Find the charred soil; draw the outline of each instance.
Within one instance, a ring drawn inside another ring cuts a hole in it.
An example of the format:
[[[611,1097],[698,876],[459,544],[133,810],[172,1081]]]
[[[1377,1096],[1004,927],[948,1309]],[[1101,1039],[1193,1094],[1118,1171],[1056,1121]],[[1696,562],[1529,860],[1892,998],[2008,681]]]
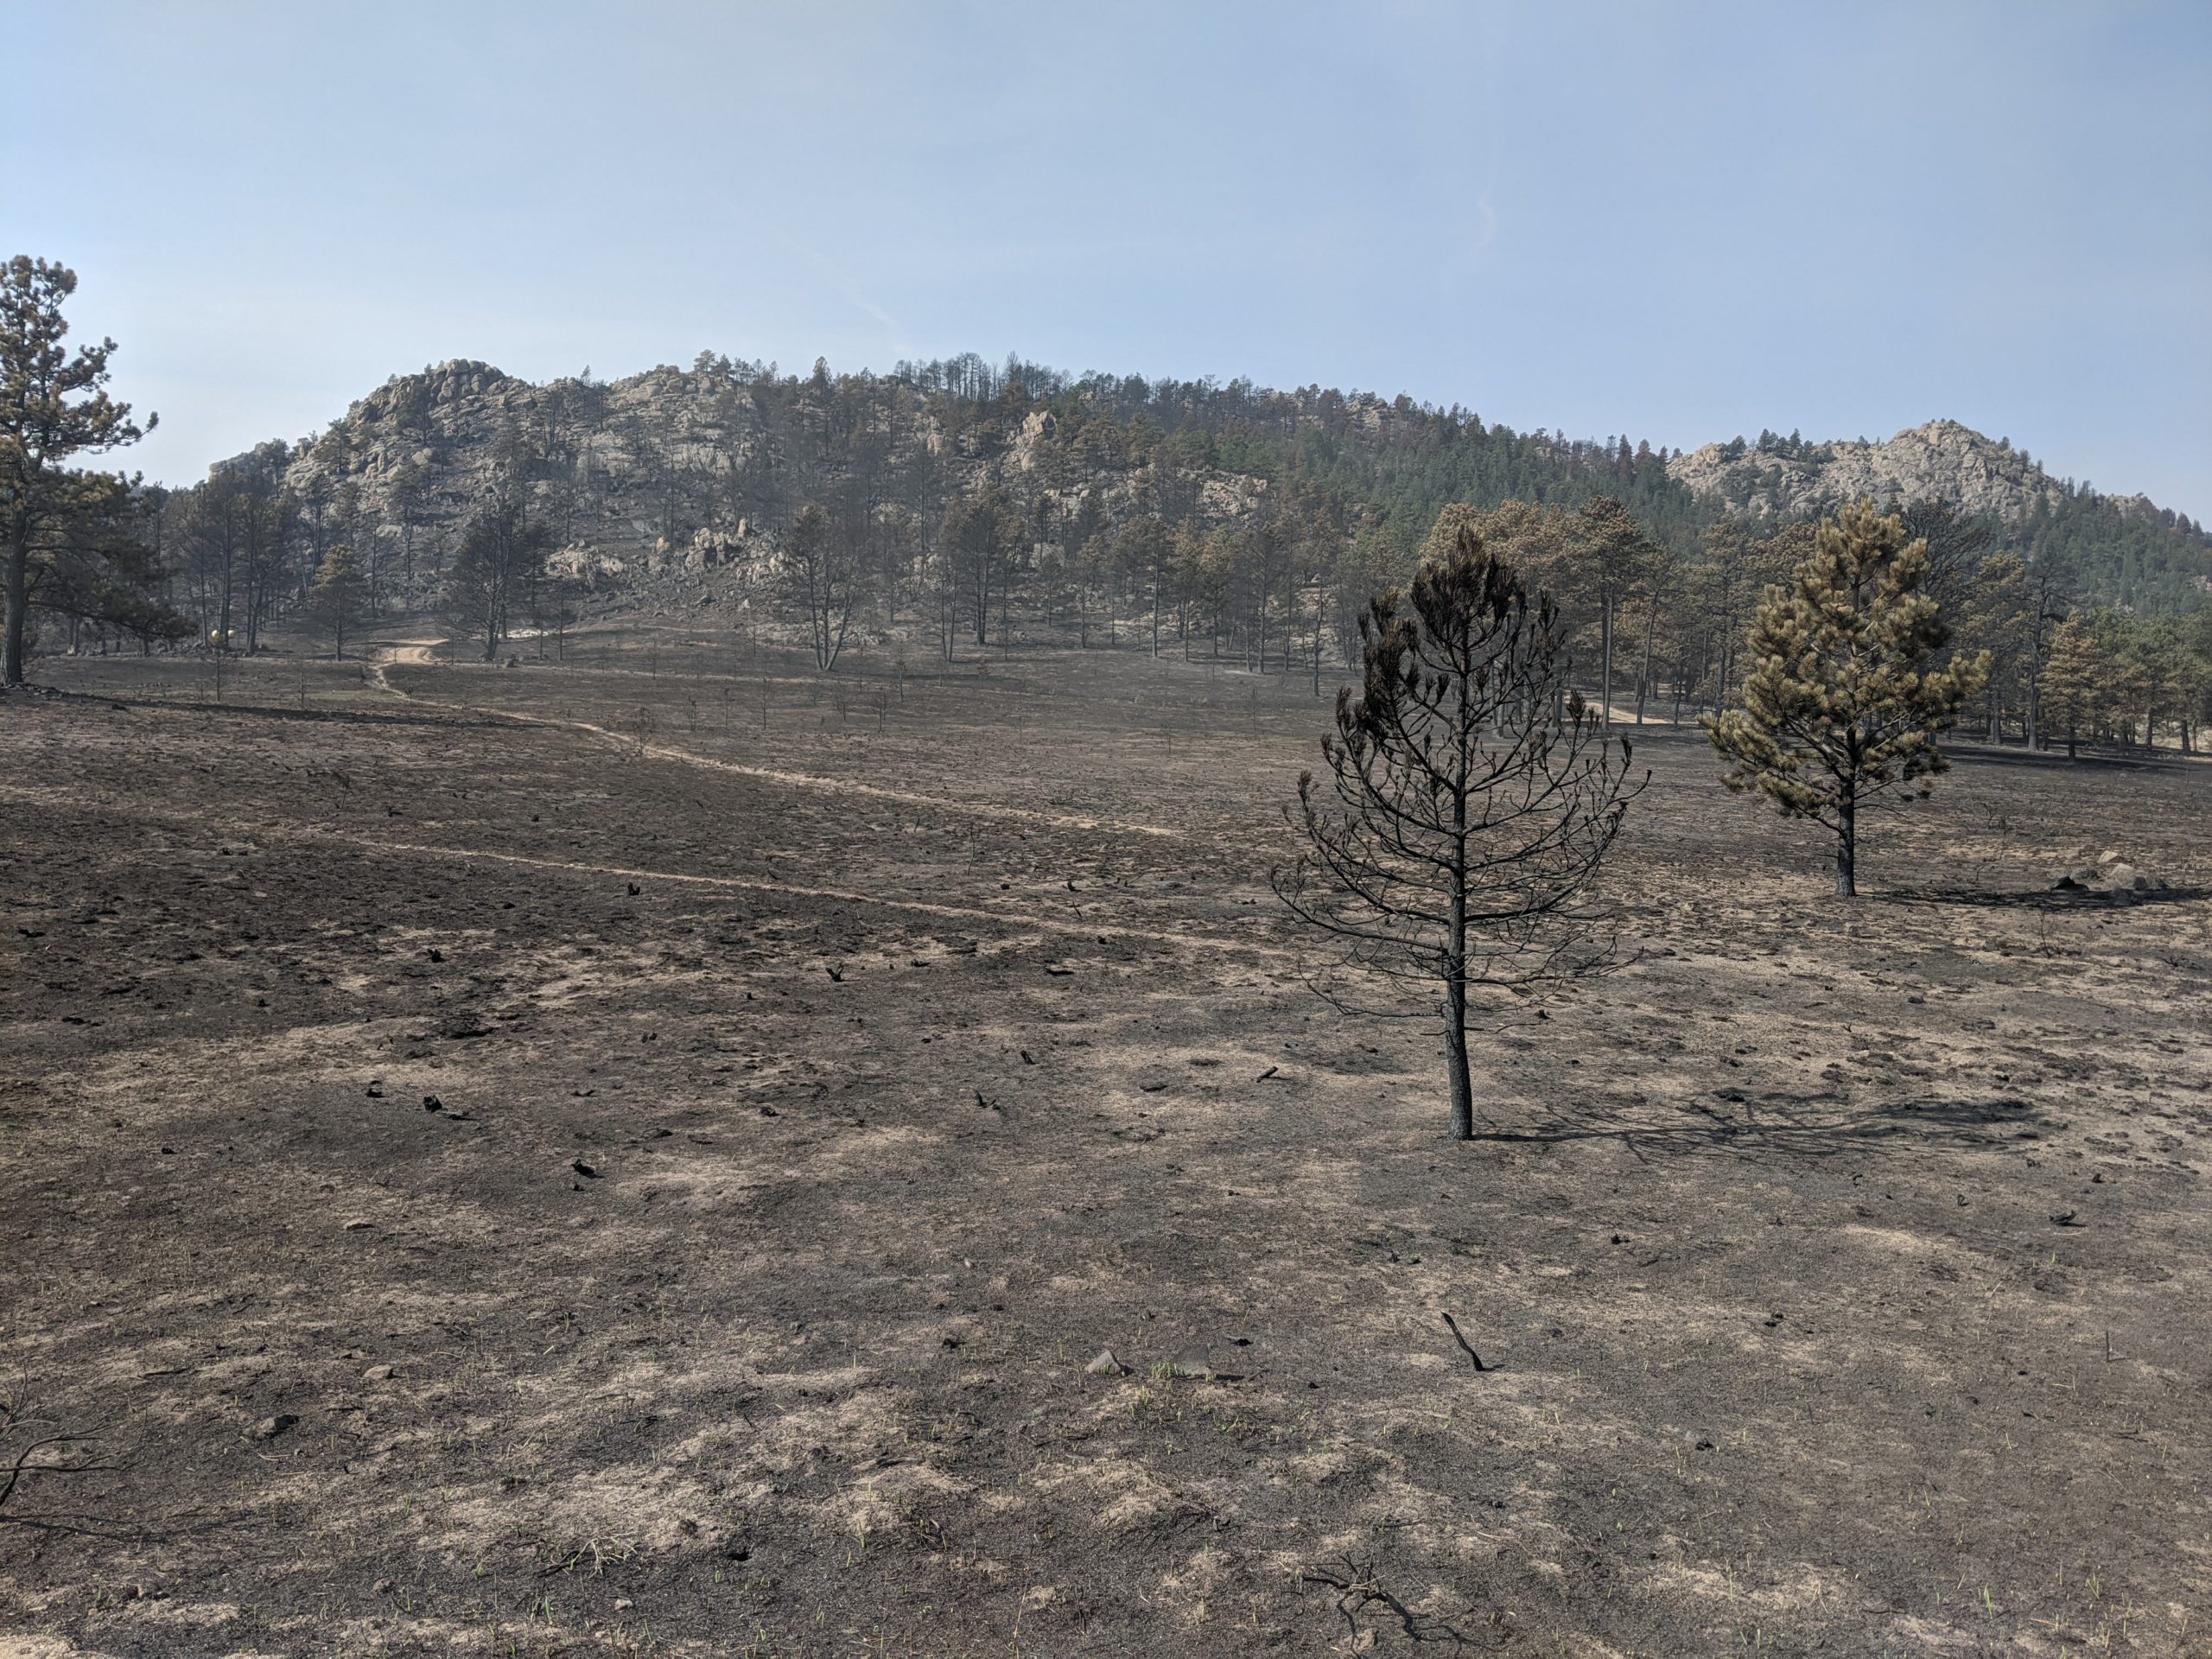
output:
[[[1618,974],[1543,1007],[1501,1009],[1476,1037],[1480,1138],[1450,1145],[1433,1028],[1345,1020],[1303,988],[1300,940],[1267,893],[1286,801],[1325,722],[1306,684],[1103,652],[909,666],[866,656],[834,677],[672,630],[572,639],[565,663],[488,669],[388,642],[382,665],[258,659],[213,683],[185,660],[60,664],[61,695],[0,709],[7,1071],[0,1094],[0,1391],[16,1422],[95,1432],[101,1471],[22,1481],[0,1511],[0,1648],[43,1655],[1325,1653],[1347,1649],[1603,1654],[2199,1652],[2211,1628],[2212,1294],[2204,1223],[2212,1141],[2207,774],[1965,751],[1931,801],[1867,828],[1858,902],[1828,899],[1817,838],[1721,791],[1701,739],[1657,730],[1638,749],[1656,773],[1608,877],[1637,953]],[[2051,892],[2060,872],[2115,848],[2171,884],[2133,905]]]

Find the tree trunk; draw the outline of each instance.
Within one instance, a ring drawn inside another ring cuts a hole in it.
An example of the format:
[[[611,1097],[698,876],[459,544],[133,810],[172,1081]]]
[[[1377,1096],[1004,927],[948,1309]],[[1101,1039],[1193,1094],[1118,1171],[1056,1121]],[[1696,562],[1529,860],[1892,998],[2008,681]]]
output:
[[[1464,874],[1455,871],[1454,891],[1451,904],[1446,962],[1446,1033],[1451,1104],[1451,1138],[1456,1141],[1470,1141],[1473,1135],[1471,1091],[1466,1037],[1466,992],[1465,972],[1466,926]],[[1464,815],[1464,794],[1459,810]]]
[[[11,686],[23,683],[29,577],[28,544],[19,544],[10,548],[5,594],[4,645],[0,647],[0,682]]]
[[[1838,824],[1838,843],[1835,878],[1835,895],[1840,898],[1855,898],[1855,801],[1847,798],[1840,808]]]
[[[1323,647],[1325,600],[1326,594],[1317,586],[1313,647],[1312,681],[1313,694],[1318,699],[1320,695],[1321,660]]]
[[[1448,987],[1446,1034],[1451,1096],[1451,1139],[1463,1141],[1473,1139],[1471,1090],[1466,1035],[1465,987],[1463,978],[1455,976]]]
[[[1610,728],[1611,715],[1611,696],[1612,685],[1613,640],[1613,604],[1608,598],[1601,607],[1601,726]]]
[[[1657,596],[1655,593],[1648,613],[1641,671],[1639,677],[1635,723],[1639,727],[1644,723],[1644,714],[1647,696],[1649,690],[1656,638],[1656,614],[1659,607]]]
[[[1472,729],[1471,683],[1463,671],[1459,681],[1456,765],[1452,772],[1454,839],[1450,873],[1452,883],[1446,943],[1446,1042],[1452,1114],[1452,1139],[1461,1141],[1472,1140],[1471,1090],[1466,1045],[1466,954],[1468,864],[1467,788]]]

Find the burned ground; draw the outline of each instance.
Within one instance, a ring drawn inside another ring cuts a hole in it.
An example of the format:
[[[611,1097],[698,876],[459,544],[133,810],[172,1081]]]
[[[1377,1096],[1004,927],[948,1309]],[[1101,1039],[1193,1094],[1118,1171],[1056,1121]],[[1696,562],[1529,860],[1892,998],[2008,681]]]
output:
[[[1303,988],[1300,941],[1267,893],[1284,801],[1325,722],[1308,685],[1102,653],[810,674],[666,631],[575,641],[567,664],[487,670],[401,646],[387,665],[269,661],[213,687],[184,662],[61,664],[65,696],[0,709],[7,887],[0,1383],[18,1421],[98,1430],[105,1473],[24,1481],[0,1514],[0,1642],[45,1655],[1331,1653],[1350,1647],[1544,1654],[2197,1652],[2209,1621],[2207,1166],[2212,1158],[2204,773],[1967,753],[1930,801],[1869,830],[1857,904],[1830,900],[1815,841],[1721,791],[1694,735],[1657,731],[1638,747],[1655,772],[1611,880],[1639,954],[1611,979],[1487,1026],[1476,1046],[1485,1138],[1448,1144],[1433,1033],[1339,1017]],[[2164,875],[2172,891],[2130,907],[2051,894],[2059,871],[2109,846]]]

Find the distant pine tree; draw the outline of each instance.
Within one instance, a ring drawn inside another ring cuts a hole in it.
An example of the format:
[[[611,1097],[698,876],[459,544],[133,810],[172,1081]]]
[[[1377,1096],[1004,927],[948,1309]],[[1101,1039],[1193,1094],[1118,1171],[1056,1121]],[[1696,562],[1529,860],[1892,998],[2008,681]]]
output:
[[[1744,683],[1744,706],[1700,721],[1730,768],[1723,779],[1732,790],[1764,794],[1787,817],[1815,819],[1837,835],[1836,894],[1854,897],[1858,811],[1863,801],[1948,769],[1934,740],[1955,723],[1962,704],[1980,690],[1989,669],[1987,653],[1931,671],[1929,660],[1949,639],[1938,604],[1919,590],[1927,575],[1927,544],[1908,537],[1903,522],[1861,502],[1818,526],[1814,555],[1796,569],[1789,588],[1770,588],[1754,621],[1750,650],[1756,664]]]
[[[342,543],[331,545],[317,570],[308,598],[309,611],[316,624],[333,636],[334,655],[342,658],[345,638],[366,614],[368,605],[368,585],[351,545]]]
[[[69,467],[71,458],[134,443],[146,431],[131,421],[130,405],[114,401],[106,391],[112,340],[67,351],[63,304],[75,293],[77,277],[62,265],[20,255],[0,264],[0,684],[22,683],[33,606],[117,621],[142,632],[162,632],[174,619],[156,596],[160,572],[131,525],[136,481],[123,475]]]

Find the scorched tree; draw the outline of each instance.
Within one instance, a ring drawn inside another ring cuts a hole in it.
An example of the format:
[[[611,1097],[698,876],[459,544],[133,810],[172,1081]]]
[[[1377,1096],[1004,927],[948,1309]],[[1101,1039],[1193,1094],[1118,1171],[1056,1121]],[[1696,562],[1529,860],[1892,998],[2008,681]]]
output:
[[[1448,553],[1424,561],[1404,594],[1391,588],[1375,598],[1359,624],[1364,679],[1338,692],[1334,734],[1323,741],[1326,775],[1302,774],[1293,822],[1303,836],[1296,862],[1272,873],[1275,891],[1296,917],[1329,940],[1333,958],[1314,986],[1335,1005],[1358,1013],[1440,1014],[1448,1064],[1452,1139],[1472,1138],[1473,1102],[1467,1037],[1471,995],[1525,994],[1539,985],[1599,971],[1616,959],[1616,936],[1594,899],[1594,881],[1644,779],[1630,777],[1630,745],[1610,743],[1579,696],[1560,693],[1566,669],[1563,626],[1548,596],[1530,596],[1513,568],[1463,524]],[[1362,987],[1395,985],[1389,1007],[1378,1007]]]

